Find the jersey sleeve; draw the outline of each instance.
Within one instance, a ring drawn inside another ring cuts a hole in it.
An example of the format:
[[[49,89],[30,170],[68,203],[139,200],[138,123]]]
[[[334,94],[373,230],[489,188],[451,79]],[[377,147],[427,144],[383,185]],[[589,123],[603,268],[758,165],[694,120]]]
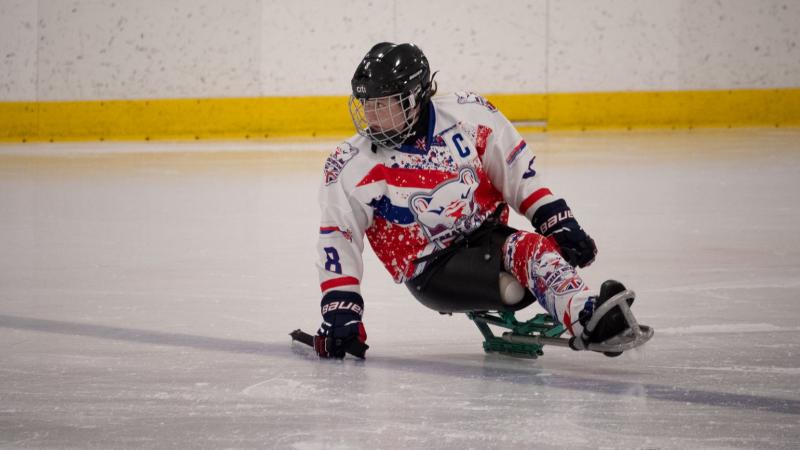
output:
[[[360,207],[357,201],[345,191],[342,180],[331,182],[326,179],[321,185],[318,198],[321,211],[321,218],[317,248],[317,265],[321,290],[323,294],[333,290],[348,291],[360,293],[360,284],[363,273],[363,262],[362,255],[364,244],[364,234],[371,220],[367,210]]]
[[[538,207],[558,199],[543,183],[535,168],[536,155],[516,129],[501,112],[497,111],[490,116],[488,127],[491,131],[487,138],[485,150],[482,156],[482,161],[491,181],[502,194],[505,201],[516,211],[531,220]]]

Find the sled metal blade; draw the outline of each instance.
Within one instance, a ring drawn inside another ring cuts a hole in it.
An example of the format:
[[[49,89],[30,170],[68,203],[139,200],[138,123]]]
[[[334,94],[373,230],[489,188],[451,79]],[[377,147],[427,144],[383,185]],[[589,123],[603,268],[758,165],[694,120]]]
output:
[[[626,351],[640,346],[649,341],[654,336],[654,331],[651,327],[643,325],[639,325],[635,330],[630,328],[621,334],[600,343],[592,343],[584,344],[586,350],[606,353],[607,352],[613,353]],[[582,342],[582,339],[576,339],[574,343]]]
[[[530,344],[542,346],[547,345],[565,347],[569,347],[569,339],[564,338],[550,337],[539,335],[521,335],[510,332],[505,332],[502,336],[503,340],[511,343],[524,344]]]

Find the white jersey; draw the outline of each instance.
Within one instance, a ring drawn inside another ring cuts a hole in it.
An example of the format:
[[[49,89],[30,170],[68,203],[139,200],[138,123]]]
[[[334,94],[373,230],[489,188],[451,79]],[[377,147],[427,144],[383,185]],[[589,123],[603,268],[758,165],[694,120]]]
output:
[[[363,272],[362,254],[365,234],[375,252],[398,284],[416,276],[424,268],[414,263],[416,259],[448,246],[459,236],[474,230],[503,202],[530,220],[538,207],[558,199],[541,183],[534,167],[535,155],[510,122],[485,99],[473,93],[460,92],[433,98],[429,105],[427,135],[418,135],[413,145],[403,145],[398,149],[374,148],[368,138],[357,135],[340,144],[326,160],[323,181],[319,194],[321,221],[317,262],[322,292],[341,290],[358,292]]]

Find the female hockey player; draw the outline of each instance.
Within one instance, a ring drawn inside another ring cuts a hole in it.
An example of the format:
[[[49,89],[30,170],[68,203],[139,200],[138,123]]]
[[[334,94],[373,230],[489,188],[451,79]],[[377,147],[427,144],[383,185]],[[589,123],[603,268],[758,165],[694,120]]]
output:
[[[574,336],[585,343],[602,342],[624,331],[627,322],[619,306],[608,311],[591,331],[584,328],[596,307],[625,288],[620,283],[609,279],[596,294],[589,290],[574,268],[591,265],[597,253],[595,242],[579,225],[565,201],[540,184],[533,151],[506,118],[488,100],[467,91],[433,98],[437,88],[424,53],[412,44],[379,43],[369,50],[354,72],[349,107],[357,134],[337,147],[326,160],[320,194],[321,222],[318,246],[322,323],[314,339],[314,349],[320,356],[341,358],[352,341],[366,342],[366,334],[362,319],[364,304],[359,287],[363,272],[362,257],[365,233],[377,255],[397,283],[405,283],[415,297],[426,306],[445,312],[484,310],[495,307],[517,309],[537,301]],[[536,233],[507,227],[508,206],[531,221]]]

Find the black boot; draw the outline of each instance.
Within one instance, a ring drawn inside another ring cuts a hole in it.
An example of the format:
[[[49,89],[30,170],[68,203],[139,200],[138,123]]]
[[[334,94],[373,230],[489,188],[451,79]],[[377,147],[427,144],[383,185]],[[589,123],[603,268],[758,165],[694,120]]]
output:
[[[620,334],[628,327],[627,321],[622,311],[619,306],[615,306],[602,317],[596,325],[592,332],[584,331],[584,340],[590,343],[600,343]],[[596,300],[594,310],[595,310],[607,300],[625,290],[624,284],[614,280],[607,280],[601,286],[599,294]],[[581,317],[581,323],[585,326],[591,318],[591,314],[586,317]],[[618,356],[621,352],[612,355],[607,353],[608,356]],[[628,300],[629,306],[633,303],[633,299]]]

